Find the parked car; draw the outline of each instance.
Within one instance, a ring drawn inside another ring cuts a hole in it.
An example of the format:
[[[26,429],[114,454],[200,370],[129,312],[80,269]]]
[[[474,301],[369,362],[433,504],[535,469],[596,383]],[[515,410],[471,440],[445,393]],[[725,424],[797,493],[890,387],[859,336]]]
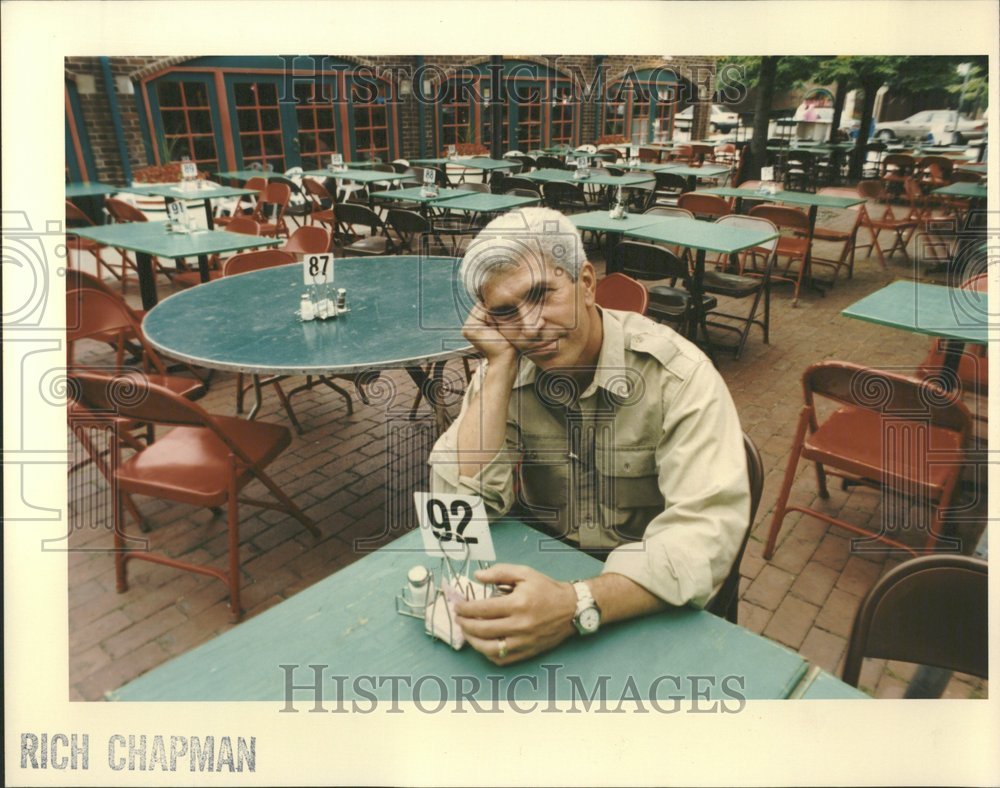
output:
[[[882,122],[875,125],[874,137],[887,143],[898,140],[925,142],[936,144],[957,144],[980,138],[986,134],[987,124],[986,119],[972,120],[954,110],[925,110],[899,121]]]
[[[717,104],[712,104],[709,121],[709,131],[727,133],[733,130],[738,124],[738,115],[722,106]],[[694,106],[692,105],[676,115],[674,121],[675,129],[682,130],[689,130],[692,125]]]

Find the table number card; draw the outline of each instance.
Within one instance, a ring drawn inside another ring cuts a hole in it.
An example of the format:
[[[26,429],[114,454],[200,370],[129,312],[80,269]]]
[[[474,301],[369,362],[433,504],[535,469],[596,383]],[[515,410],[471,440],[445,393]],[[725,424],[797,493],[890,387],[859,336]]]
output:
[[[175,230],[179,229],[185,232],[188,228],[188,220],[186,204],[182,201],[176,200],[171,202],[167,203],[166,207],[169,220]]]
[[[181,175],[184,180],[193,180],[197,178],[198,174],[196,163],[189,161],[185,161],[181,163]]]
[[[415,492],[414,496],[424,547],[429,555],[473,561],[495,561],[495,552],[482,499],[476,496]]]
[[[321,254],[308,254],[303,257],[303,270],[304,284],[310,286],[331,285],[334,280],[334,256],[328,252]]]
[[[761,167],[761,180],[766,182],[774,180],[774,167]]]

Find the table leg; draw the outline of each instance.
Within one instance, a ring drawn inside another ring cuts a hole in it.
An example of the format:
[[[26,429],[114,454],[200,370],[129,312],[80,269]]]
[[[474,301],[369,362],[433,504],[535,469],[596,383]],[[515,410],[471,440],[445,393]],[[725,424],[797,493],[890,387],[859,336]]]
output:
[[[825,290],[818,285],[813,279],[811,270],[812,248],[814,240],[814,232],[818,211],[818,206],[810,204],[808,214],[808,240],[801,280],[814,290],[825,296]],[[797,305],[797,298],[792,306]]]
[[[705,352],[714,365],[716,364],[707,327],[707,321],[704,307],[702,286],[705,267],[706,250],[701,248],[696,251],[696,261],[694,274],[691,280],[690,292],[693,302],[692,322],[694,323],[692,334],[695,342],[697,342],[699,331],[703,334],[705,343]]]
[[[443,372],[446,361],[439,361],[431,363],[429,375],[422,367],[416,366],[406,367],[406,371],[422,393],[425,400],[430,403],[434,411],[436,428],[439,435],[449,427],[449,420],[445,409],[443,397],[441,393]]]
[[[155,275],[152,260],[152,256],[147,253],[136,251],[136,259],[138,272],[140,293],[143,309],[147,311],[157,304],[158,300],[156,290]]]
[[[255,398],[254,403],[247,415],[246,418],[250,421],[254,420],[262,405],[262,394],[260,378],[258,374],[251,375]]]
[[[207,227],[210,230],[214,230],[214,220],[211,202],[207,197],[204,201],[204,208],[206,217]]]
[[[204,254],[198,256],[199,276],[202,283],[210,281],[208,256]]]

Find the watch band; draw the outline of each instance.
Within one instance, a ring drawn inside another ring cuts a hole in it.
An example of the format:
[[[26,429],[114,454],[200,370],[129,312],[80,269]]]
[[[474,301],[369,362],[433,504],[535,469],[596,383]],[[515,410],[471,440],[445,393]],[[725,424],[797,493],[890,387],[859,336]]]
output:
[[[573,619],[574,626],[581,635],[592,635],[599,629],[601,612],[588,585],[582,581],[574,581],[572,585],[577,597],[577,603]]]

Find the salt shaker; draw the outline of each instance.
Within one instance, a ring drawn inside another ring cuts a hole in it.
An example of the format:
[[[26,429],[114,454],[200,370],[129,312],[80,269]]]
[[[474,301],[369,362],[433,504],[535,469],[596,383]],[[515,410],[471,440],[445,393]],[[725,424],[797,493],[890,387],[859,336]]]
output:
[[[412,607],[426,607],[429,600],[428,588],[429,589],[430,574],[424,565],[416,565],[410,569],[407,575],[407,585],[405,595],[407,603]]]
[[[346,289],[342,288],[337,289],[336,309],[339,314],[347,311]]]
[[[300,308],[299,313],[301,321],[310,321],[315,319],[315,308],[307,293],[303,293],[300,299]]]

